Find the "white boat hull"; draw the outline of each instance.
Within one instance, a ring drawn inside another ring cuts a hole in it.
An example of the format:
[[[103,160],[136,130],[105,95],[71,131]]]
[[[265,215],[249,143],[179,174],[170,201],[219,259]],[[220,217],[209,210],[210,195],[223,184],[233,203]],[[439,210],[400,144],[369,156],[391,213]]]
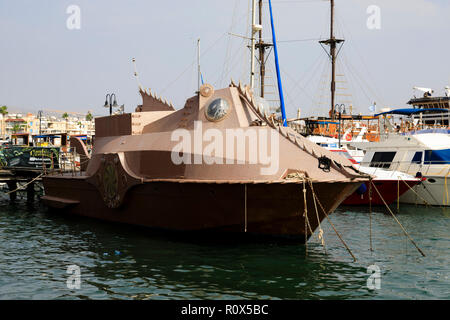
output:
[[[426,180],[417,185],[412,188],[414,191],[410,190],[408,191],[400,197],[400,202],[408,204],[421,204],[419,205],[427,204],[435,206],[450,206],[450,200],[449,198],[450,194],[449,185],[450,181],[450,177],[445,178],[441,176],[425,176]]]

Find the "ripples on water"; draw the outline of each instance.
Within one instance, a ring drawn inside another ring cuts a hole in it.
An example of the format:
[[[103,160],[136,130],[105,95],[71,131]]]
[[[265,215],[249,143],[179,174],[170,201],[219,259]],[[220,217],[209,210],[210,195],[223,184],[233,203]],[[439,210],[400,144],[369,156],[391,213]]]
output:
[[[305,246],[292,244],[216,244],[207,240],[203,243],[182,241],[159,235],[152,235],[150,231],[74,217],[64,217],[50,214],[37,202],[32,208],[22,204],[11,205],[4,198],[0,203],[0,299],[450,299],[449,267],[450,263],[449,209],[402,206],[399,219],[427,256],[423,258],[408,241],[392,218],[379,209],[372,215],[374,252],[369,251],[369,214],[367,209],[341,208],[330,217],[358,260],[355,264],[335,235],[328,222],[323,223],[326,253],[318,242],[317,232],[308,244],[308,256],[305,258]],[[66,288],[67,266],[74,264],[81,267],[81,290],[71,290]],[[366,284],[369,275],[366,271],[370,264],[378,264],[382,273],[380,290],[368,290]]]

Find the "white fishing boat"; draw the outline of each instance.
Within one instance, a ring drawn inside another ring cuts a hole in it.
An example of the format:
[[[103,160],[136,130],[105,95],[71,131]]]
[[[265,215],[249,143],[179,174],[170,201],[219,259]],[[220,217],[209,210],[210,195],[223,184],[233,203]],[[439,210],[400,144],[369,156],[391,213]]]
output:
[[[336,138],[317,135],[311,135],[306,138],[311,141],[320,146],[336,153],[338,153],[342,156],[346,158],[355,164],[359,164],[363,160],[364,156],[364,150],[359,149],[351,145],[350,142],[354,141],[363,142],[368,142],[367,140],[363,139],[358,136],[353,140],[348,141],[340,140]],[[345,137],[348,133],[345,133],[343,136]]]
[[[358,170],[372,176],[373,189],[375,189],[372,193],[371,199],[369,199],[369,190],[371,182],[367,182],[361,186],[341,204],[346,205],[389,205],[395,201],[416,185],[422,180],[406,173],[394,170],[388,170],[377,167],[364,166],[351,155],[351,151],[356,151],[361,160],[364,158],[364,153],[361,149],[355,148],[348,150],[353,147],[347,144],[339,146],[339,140],[334,138],[319,136],[309,136],[308,139],[320,146],[351,161]]]
[[[377,168],[400,171],[417,177],[422,178],[422,182],[409,191],[404,194],[400,199],[401,203],[418,204],[427,204],[439,206],[450,206],[448,185],[450,177],[450,138],[449,131],[444,129],[436,129],[432,130],[420,130],[402,134],[392,133],[385,135],[380,142],[356,143],[352,143],[353,146],[362,149],[366,152],[361,165]]]

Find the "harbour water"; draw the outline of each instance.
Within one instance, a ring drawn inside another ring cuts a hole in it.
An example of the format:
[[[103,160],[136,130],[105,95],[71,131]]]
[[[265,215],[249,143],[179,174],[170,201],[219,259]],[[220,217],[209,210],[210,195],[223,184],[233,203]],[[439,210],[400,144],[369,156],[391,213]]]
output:
[[[296,244],[230,244],[180,240],[139,229],[87,219],[52,215],[39,202],[30,207],[22,203],[11,205],[4,197],[0,203],[0,299],[450,299],[450,262],[449,209],[402,206],[398,218],[427,256],[423,258],[405,236],[398,225],[384,209],[375,209],[372,218],[372,239],[374,251],[370,251],[369,211],[364,208],[340,208],[329,217],[356,257],[357,263],[353,260],[334,233],[326,219],[323,224],[326,253],[317,238],[318,232],[309,240],[306,257],[305,246]],[[81,273],[81,289],[67,289],[68,265],[79,265]],[[366,286],[369,275],[367,269],[371,264],[380,267],[380,288],[371,290]]]

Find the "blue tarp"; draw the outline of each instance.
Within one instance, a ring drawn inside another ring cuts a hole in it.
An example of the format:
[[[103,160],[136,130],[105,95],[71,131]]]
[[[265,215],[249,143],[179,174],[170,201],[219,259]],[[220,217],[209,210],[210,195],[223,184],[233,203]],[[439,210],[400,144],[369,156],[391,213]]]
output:
[[[38,136],[33,136],[33,138],[57,138],[60,136],[52,135],[36,135]]]
[[[396,109],[391,111],[380,113],[375,115],[375,117],[382,115],[389,114],[401,115],[405,115],[409,116],[414,114],[423,113],[428,113],[437,112],[446,113],[450,111],[449,109],[434,108],[420,109],[410,108],[406,108],[404,109]]]
[[[409,135],[423,134],[430,133],[435,133],[450,134],[450,129],[436,128],[432,129],[425,129],[412,131],[404,133],[402,133],[400,134],[406,136]]]

